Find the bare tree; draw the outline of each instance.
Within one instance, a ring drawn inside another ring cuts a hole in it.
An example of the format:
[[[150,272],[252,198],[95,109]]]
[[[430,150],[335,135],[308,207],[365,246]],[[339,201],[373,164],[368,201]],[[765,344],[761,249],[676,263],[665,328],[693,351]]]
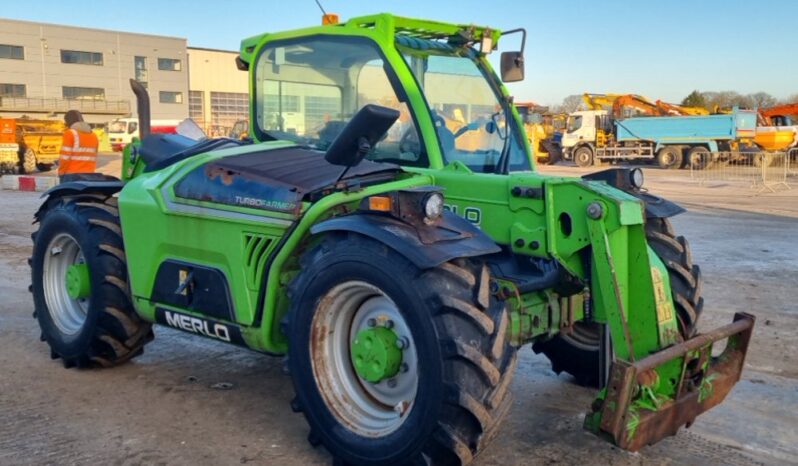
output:
[[[753,107],[760,108],[765,108],[773,106],[777,103],[777,99],[771,95],[765,92],[759,92],[751,94],[747,96],[750,100]]]
[[[574,112],[578,110],[582,107],[583,102],[581,94],[573,94],[565,97],[562,102],[560,106],[560,110],[565,113],[570,113]]]

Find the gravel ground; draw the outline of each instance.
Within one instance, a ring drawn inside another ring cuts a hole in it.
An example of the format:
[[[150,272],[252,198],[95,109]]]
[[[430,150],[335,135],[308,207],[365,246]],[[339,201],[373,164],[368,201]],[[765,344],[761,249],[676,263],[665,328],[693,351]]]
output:
[[[64,370],[59,361],[50,360],[48,347],[39,341],[39,328],[31,316],[33,308],[28,291],[31,217],[39,203],[38,194],[0,191],[0,352],[0,464],[110,464],[121,465],[268,464],[293,465],[330,464],[330,458],[322,448],[314,449],[305,440],[308,430],[303,418],[288,408],[294,392],[280,360],[158,327],[156,339],[135,362],[110,370]],[[681,464],[731,465],[746,464],[798,464],[798,255],[792,235],[798,231],[798,190],[760,196],[731,185],[698,187],[685,173],[647,170],[649,188],[689,207],[691,211],[673,219],[677,230],[691,240],[694,256],[704,272],[706,305],[702,329],[730,323],[734,311],[755,312],[758,321],[743,377],[725,403],[698,419],[693,427],[635,454],[621,451],[581,430],[583,416],[594,393],[550,372],[547,360],[524,347],[513,386],[515,405],[495,442],[478,458],[477,465],[598,464],[628,465]],[[118,170],[119,157],[107,156],[101,161],[107,171]],[[580,170],[559,167],[545,171],[573,174]],[[231,382],[232,390],[213,389],[218,382]]]

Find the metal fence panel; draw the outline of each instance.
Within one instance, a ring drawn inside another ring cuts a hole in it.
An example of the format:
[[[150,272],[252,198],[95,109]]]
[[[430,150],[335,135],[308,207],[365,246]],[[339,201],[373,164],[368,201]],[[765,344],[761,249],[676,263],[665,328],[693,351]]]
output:
[[[793,150],[788,153],[782,152],[717,152],[700,154],[700,159],[692,160],[690,166],[692,179],[697,181],[702,185],[714,182],[738,183],[746,186],[757,194],[765,192],[775,192],[781,189],[791,189],[789,177],[796,176],[791,170],[798,155],[798,151]]]

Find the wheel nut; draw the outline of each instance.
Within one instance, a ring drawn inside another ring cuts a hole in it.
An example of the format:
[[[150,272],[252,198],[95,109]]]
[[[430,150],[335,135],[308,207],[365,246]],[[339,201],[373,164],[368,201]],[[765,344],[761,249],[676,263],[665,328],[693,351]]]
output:
[[[389,319],[384,323],[384,327],[388,329],[391,329],[395,326],[394,321],[393,321]]]
[[[375,327],[376,325],[376,319],[372,318],[369,318],[367,321],[368,328],[369,327]]]
[[[409,347],[409,341],[407,337],[401,337],[396,340],[396,344],[399,349],[403,350]]]
[[[400,367],[400,371],[403,373],[405,373],[409,371],[409,367],[407,363],[402,363]]]
[[[387,386],[390,388],[394,388],[397,386],[397,382],[396,379],[392,378],[387,380]]]

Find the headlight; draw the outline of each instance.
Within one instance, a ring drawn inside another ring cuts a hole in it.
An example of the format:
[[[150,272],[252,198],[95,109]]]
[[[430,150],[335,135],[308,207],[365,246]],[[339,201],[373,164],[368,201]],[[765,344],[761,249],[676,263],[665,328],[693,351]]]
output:
[[[637,189],[642,188],[644,181],[644,177],[642,169],[636,168],[631,170],[630,175],[630,181],[633,187]]]
[[[438,218],[442,215],[444,208],[444,199],[441,193],[433,192],[435,193],[430,193],[425,196],[423,201],[424,213],[427,219],[434,220]]]

